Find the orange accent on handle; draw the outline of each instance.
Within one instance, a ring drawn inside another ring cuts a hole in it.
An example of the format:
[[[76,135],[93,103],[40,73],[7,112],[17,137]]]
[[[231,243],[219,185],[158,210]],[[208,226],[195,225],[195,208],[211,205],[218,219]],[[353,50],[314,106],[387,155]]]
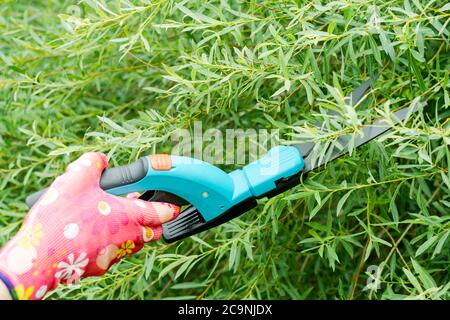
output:
[[[151,165],[154,170],[161,170],[159,171],[170,170],[172,167],[172,163],[170,155],[166,154],[156,154],[148,156],[148,157],[150,161]]]

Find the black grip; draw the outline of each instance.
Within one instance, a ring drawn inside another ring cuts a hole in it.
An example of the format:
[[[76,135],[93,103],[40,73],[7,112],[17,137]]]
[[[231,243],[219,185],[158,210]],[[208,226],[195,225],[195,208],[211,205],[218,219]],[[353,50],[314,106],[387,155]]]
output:
[[[112,188],[130,184],[138,181],[145,177],[147,173],[148,169],[148,163],[147,158],[143,157],[135,162],[128,165],[120,166],[105,170],[102,174],[100,182],[100,186],[103,190],[107,190]],[[26,199],[26,203],[29,208],[31,208],[45,192],[48,189],[44,189],[29,195]]]
[[[110,169],[104,171],[101,177],[100,183],[100,187],[104,190],[106,190],[117,187],[130,184],[138,181],[145,177],[147,173],[148,169],[148,163],[147,158],[143,157],[135,162],[128,165],[114,167]]]

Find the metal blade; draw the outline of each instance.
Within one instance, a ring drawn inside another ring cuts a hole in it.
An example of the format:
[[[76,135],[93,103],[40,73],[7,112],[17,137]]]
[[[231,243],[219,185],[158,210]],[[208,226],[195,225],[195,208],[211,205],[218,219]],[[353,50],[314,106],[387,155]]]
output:
[[[365,94],[368,89],[372,84],[372,83],[378,79],[379,75],[378,73],[376,76],[372,78],[365,81],[359,86],[349,95],[347,95],[344,99],[345,103],[348,105],[355,106],[362,98]]]
[[[303,171],[305,173],[318,168],[348,153],[348,145],[352,135],[344,135],[336,139],[342,147],[342,149],[335,147],[328,152],[324,158],[313,165],[312,162],[312,153],[310,152],[304,159],[305,163],[305,167]],[[379,136],[392,128],[392,126],[387,123],[385,118],[381,117],[369,125],[367,125],[362,129],[363,135],[356,138],[354,142],[354,146],[355,148],[363,145]],[[426,106],[426,102],[420,104],[416,103],[412,108],[406,107],[393,113],[392,121],[394,125],[407,118],[410,113],[417,112],[422,107]]]
[[[378,79],[379,73],[373,77],[365,81],[344,98],[345,103],[354,107],[362,98],[365,94],[368,89],[372,84],[372,83]],[[306,142],[295,145],[298,149],[304,158],[308,156],[312,150],[315,144],[314,142]],[[333,115],[338,115],[339,113],[333,110],[329,110],[326,114]],[[314,123],[314,126],[320,127],[320,123]]]

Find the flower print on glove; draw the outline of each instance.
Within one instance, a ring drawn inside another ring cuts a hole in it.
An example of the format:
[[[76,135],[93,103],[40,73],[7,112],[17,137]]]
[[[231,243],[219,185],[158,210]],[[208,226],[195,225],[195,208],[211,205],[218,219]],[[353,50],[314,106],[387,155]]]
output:
[[[55,180],[49,189],[30,210],[21,228],[15,237],[7,243],[0,254],[0,275],[15,297],[21,299],[41,299],[49,291],[53,289],[60,283],[67,284],[88,276],[98,276],[104,274],[111,265],[141,249],[144,243],[154,241],[162,236],[162,224],[175,218],[179,212],[179,207],[166,203],[141,201],[134,194],[127,197],[117,197],[104,192],[99,186],[100,177],[107,164],[106,156],[100,153],[87,153],[68,166],[66,172]]]

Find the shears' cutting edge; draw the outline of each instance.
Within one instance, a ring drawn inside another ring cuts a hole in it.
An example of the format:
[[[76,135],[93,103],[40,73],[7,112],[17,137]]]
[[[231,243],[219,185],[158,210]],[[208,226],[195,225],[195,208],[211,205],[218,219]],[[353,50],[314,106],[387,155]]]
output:
[[[206,162],[192,158],[170,155],[154,155],[143,157],[131,164],[112,168],[104,171],[100,181],[100,186],[109,193],[119,195],[135,192],[143,192],[140,198],[145,200],[170,202],[182,206],[187,205],[176,219],[163,225],[163,237],[169,243],[214,227],[230,220],[248,211],[257,205],[256,199],[273,197],[299,184],[302,176],[305,178],[307,173],[347,153],[351,135],[343,135],[337,139],[342,148],[334,147],[324,159],[312,163],[314,143],[309,142],[295,146],[276,146],[260,159],[241,168],[228,173]],[[354,144],[355,148],[368,142],[392,128],[383,117],[362,128],[362,136],[355,137]],[[363,98],[373,80],[367,80],[345,98],[345,102],[354,106]],[[405,108],[394,112],[394,124],[406,118],[408,114],[419,110],[420,104],[410,108]],[[26,202],[30,208],[46,190],[28,196]]]
[[[371,79],[365,81],[355,89],[348,95],[344,97],[344,103],[353,107],[359,103],[366,93],[368,89],[372,84],[373,82],[377,80],[379,75],[377,75]],[[305,160],[309,157],[309,161],[306,162],[307,171],[311,171],[313,167],[311,160],[311,152],[316,144],[317,143],[311,142],[306,142],[295,145],[298,149],[302,155]],[[335,110],[328,111],[328,115],[338,115],[338,112],[334,111]],[[317,127],[320,127],[320,123],[313,124]]]
[[[314,164],[312,160],[313,156],[311,151],[314,145],[304,158],[305,166],[302,173],[306,173],[312,170],[314,170],[348,153],[349,152],[348,147],[352,135],[349,134],[338,137],[339,144],[343,148],[334,147],[328,157]],[[356,137],[354,143],[354,148],[364,145],[392,128],[391,124],[388,123],[385,118],[379,118],[369,125],[365,125],[362,129],[362,135]],[[422,107],[426,106],[426,101],[421,104],[417,103],[412,106],[412,108],[404,108],[397,111],[393,112],[392,123],[394,125],[407,118],[412,113],[417,111]],[[299,144],[298,148],[301,148]]]

